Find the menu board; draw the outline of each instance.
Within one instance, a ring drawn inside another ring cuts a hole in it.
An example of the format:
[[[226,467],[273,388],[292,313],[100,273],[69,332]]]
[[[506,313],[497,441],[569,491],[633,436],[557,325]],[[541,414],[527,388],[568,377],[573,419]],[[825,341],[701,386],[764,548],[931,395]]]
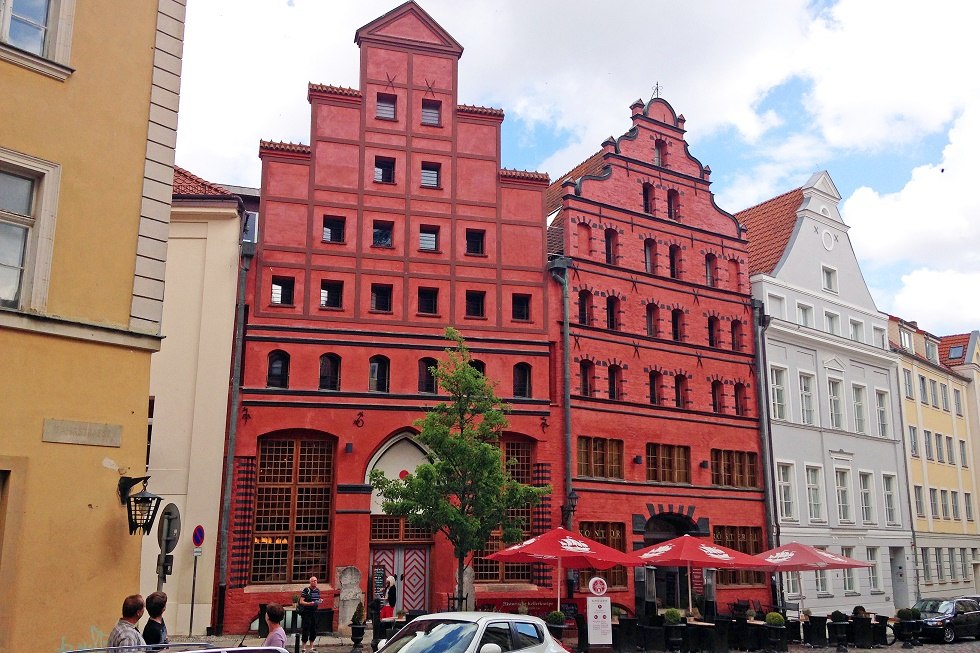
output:
[[[377,597],[381,596],[384,590],[384,586],[386,575],[386,570],[384,566],[375,566],[372,570],[373,597]]]

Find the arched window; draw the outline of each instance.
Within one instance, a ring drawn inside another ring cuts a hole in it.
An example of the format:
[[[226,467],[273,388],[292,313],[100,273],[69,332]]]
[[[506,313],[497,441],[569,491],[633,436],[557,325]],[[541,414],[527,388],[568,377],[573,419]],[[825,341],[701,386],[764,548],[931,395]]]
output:
[[[579,363],[580,383],[580,394],[584,396],[591,397],[594,393],[594,384],[593,380],[594,368],[594,364],[590,361],[584,360]]]
[[[275,350],[268,355],[267,386],[275,388],[288,388],[290,357],[286,352],[279,350]]]
[[[741,383],[737,383],[734,387],[735,413],[740,416],[745,416],[749,414],[748,410],[746,389],[745,385]]]
[[[682,374],[674,375],[674,396],[675,406],[679,408],[684,408],[686,399],[685,396],[687,388],[687,380],[686,376]]]
[[[669,190],[667,193],[667,209],[668,219],[677,220],[680,218],[679,209],[679,194],[677,190]]]
[[[319,389],[326,390],[336,391],[340,390],[340,383],[341,361],[340,357],[333,353],[321,355],[320,360]]]
[[[654,302],[646,305],[646,331],[648,336],[653,337],[657,337],[657,333],[659,316],[659,308]]]
[[[432,394],[437,393],[437,381],[432,371],[438,364],[436,360],[432,358],[423,358],[418,361],[418,392]]]
[[[680,279],[681,265],[681,247],[678,245],[671,245],[669,248],[669,274],[672,279]]]
[[[707,254],[705,257],[705,275],[706,285],[712,287],[717,287],[718,285],[717,257],[713,254]]]
[[[672,339],[676,341],[681,341],[683,337],[683,309],[673,309],[671,312],[671,327]]]
[[[654,213],[654,194],[653,185],[647,182],[642,185],[642,191],[643,211],[646,213]]]
[[[719,318],[715,316],[708,317],[708,345],[711,347],[719,347],[721,340],[721,326]]]
[[[485,376],[486,370],[485,363],[482,361],[474,359],[471,359],[469,363],[470,366]]]
[[[370,358],[369,363],[369,391],[386,393],[390,391],[390,363],[388,357],[377,355]]]
[[[723,392],[723,385],[721,381],[716,380],[711,383],[711,389],[712,411],[716,413],[724,413]]]
[[[644,258],[645,272],[649,274],[656,274],[656,241],[651,238],[644,239]]]
[[[592,323],[593,313],[593,297],[591,292],[587,290],[580,290],[578,296],[579,300],[578,311],[578,324],[587,326]]]
[[[513,397],[524,397],[528,398],[532,396],[531,377],[531,366],[526,363],[517,363],[513,369]]]
[[[617,263],[618,253],[618,234],[616,230],[612,228],[607,228],[604,233],[605,261],[607,264],[614,265]]]
[[[620,300],[612,295],[606,299],[606,325],[609,330],[618,330],[620,327],[619,313],[620,307]]]
[[[731,345],[733,351],[741,351],[742,347],[743,332],[741,320],[733,320],[731,323]]]
[[[608,366],[608,397],[612,400],[618,400],[622,399],[622,371],[620,366],[614,365]]]
[[[653,405],[658,405],[661,403],[662,393],[662,373],[654,371],[649,373],[649,383],[650,403]]]
[[[578,252],[580,256],[586,257],[591,256],[591,229],[585,222],[580,222],[577,227],[576,231],[577,235]]]
[[[655,143],[653,160],[653,164],[659,166],[666,166],[666,142],[658,138]]]
[[[729,259],[728,264],[728,287],[732,290],[739,290],[740,264],[736,259]]]

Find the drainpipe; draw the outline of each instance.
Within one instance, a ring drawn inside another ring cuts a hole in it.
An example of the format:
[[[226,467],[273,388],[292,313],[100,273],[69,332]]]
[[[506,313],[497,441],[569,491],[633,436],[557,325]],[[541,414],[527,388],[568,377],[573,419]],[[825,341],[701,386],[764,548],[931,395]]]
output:
[[[779,528],[775,502],[774,479],[775,470],[772,447],[772,435],[768,395],[768,378],[766,370],[766,360],[765,331],[771,320],[771,316],[765,314],[763,302],[757,299],[752,299],[753,327],[756,346],[755,355],[755,363],[758,382],[757,400],[760,418],[760,441],[764,467],[767,472],[764,476],[764,491],[767,526],[767,535],[770,548],[778,546]],[[775,605],[783,605],[782,585],[776,582],[776,574],[770,574],[770,592]]]
[[[226,444],[223,487],[218,540],[220,542],[218,595],[212,632],[216,635],[223,635],[223,629],[228,573],[228,559],[230,546],[229,533],[233,472],[239,411],[246,303],[245,299],[247,274],[256,251],[256,243],[243,241],[241,245],[241,260],[239,268],[233,358],[233,367],[231,380],[228,437]]]
[[[905,561],[906,577],[906,588],[910,576],[914,578],[915,601],[921,599],[921,592],[919,578],[919,568],[916,564],[917,556],[917,540],[915,506],[914,489],[911,478],[908,448],[906,444],[905,435],[907,431],[904,416],[904,411],[900,402],[899,407],[899,436],[898,441],[902,451],[901,461],[904,467],[906,483],[908,489],[909,521],[912,549],[911,556],[907,556]],[[896,368],[895,383],[890,390],[902,402],[902,392],[900,376],[901,372],[901,357]],[[893,586],[892,601],[895,608],[909,606],[899,606],[895,600],[895,593]],[[890,351],[886,335],[886,340],[883,344],[885,351]],[[911,565],[911,573],[908,572]]]
[[[552,276],[562,286],[562,311],[563,385],[564,459],[565,467],[564,472],[565,506],[572,507],[573,503],[569,501],[572,491],[572,443],[570,397],[571,368],[570,363],[569,330],[569,320],[570,304],[567,271],[571,264],[571,259],[559,255],[548,262],[547,269],[551,272]],[[569,510],[563,510],[564,527],[571,531],[574,509]]]

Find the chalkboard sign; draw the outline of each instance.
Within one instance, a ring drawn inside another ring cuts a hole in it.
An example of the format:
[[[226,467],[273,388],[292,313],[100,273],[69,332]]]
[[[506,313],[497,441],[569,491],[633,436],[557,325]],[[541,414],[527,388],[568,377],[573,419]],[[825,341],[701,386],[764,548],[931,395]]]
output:
[[[373,597],[378,597],[383,594],[386,575],[386,570],[384,566],[375,566],[372,571],[372,577],[374,590]]]

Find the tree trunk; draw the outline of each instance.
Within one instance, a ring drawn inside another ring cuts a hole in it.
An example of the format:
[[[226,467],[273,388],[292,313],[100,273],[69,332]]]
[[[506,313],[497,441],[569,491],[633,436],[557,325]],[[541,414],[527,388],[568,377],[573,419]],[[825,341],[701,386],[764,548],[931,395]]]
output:
[[[461,556],[457,558],[457,586],[456,593],[457,591],[456,609],[462,611],[464,608],[464,580],[465,556]]]

